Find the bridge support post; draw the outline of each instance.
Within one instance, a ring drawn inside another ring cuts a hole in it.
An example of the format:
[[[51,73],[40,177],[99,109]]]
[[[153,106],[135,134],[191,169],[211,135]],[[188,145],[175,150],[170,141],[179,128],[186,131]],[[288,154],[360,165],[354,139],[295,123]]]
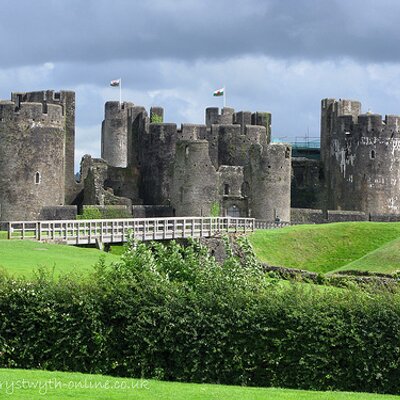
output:
[[[102,251],[104,249],[104,245],[102,241],[98,238],[95,239],[95,244],[97,249]]]

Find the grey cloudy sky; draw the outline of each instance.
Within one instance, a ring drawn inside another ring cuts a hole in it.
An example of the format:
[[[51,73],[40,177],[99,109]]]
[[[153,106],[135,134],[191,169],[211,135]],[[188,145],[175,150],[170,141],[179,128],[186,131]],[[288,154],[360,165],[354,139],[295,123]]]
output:
[[[396,0],[154,0],[0,0],[0,98],[8,99],[11,91],[25,91],[45,89],[65,89],[77,91],[76,161],[86,152],[99,157],[101,123],[105,101],[118,98],[118,89],[109,87],[110,80],[123,77],[123,99],[148,107],[155,105],[164,106],[167,122],[203,122],[205,106],[222,106],[222,99],[212,97],[212,92],[226,85],[228,105],[238,110],[272,111],[273,136],[288,139],[303,135],[318,136],[320,99],[327,97],[359,99],[365,111],[369,109],[382,114],[400,114],[400,23],[400,2]]]

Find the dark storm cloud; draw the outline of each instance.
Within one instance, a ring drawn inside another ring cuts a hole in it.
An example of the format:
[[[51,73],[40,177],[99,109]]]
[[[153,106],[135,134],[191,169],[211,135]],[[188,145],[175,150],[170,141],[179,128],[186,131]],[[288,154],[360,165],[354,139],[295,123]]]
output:
[[[272,111],[273,137],[291,138],[304,135],[318,136],[320,100],[325,97],[361,99],[365,112],[370,108],[375,112],[398,114],[400,101],[400,54],[397,50],[400,37],[400,1],[394,0],[95,0],[0,0],[0,98],[8,99],[10,91],[25,91],[49,89],[67,89],[76,91],[76,162],[85,153],[100,156],[100,135],[105,101],[119,99],[119,90],[109,86],[110,79],[123,79],[123,99],[145,106],[159,105],[164,107],[167,122],[203,122],[205,106],[222,106],[221,98],[212,98],[212,91],[226,85],[227,104],[239,110]]]
[[[47,61],[58,62],[83,62],[94,63],[115,60],[175,59],[184,60],[229,58],[247,54],[258,54],[281,58],[328,59],[343,57],[372,61],[399,61],[400,55],[396,50],[400,35],[400,26],[397,22],[400,10],[400,3],[395,0],[302,0],[248,0],[244,1],[220,0],[163,0],[148,1],[124,0],[19,0],[3,0],[0,16],[1,67],[20,65],[37,64]]]

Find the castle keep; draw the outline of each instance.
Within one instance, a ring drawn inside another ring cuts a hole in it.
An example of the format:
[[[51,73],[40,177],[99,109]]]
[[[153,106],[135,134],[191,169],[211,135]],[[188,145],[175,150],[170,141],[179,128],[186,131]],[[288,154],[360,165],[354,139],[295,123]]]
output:
[[[321,141],[320,158],[292,157],[291,145],[271,142],[271,115],[266,112],[235,111],[231,108],[206,108],[204,124],[177,124],[164,122],[164,110],[160,107],[152,107],[149,113],[142,107],[129,102],[106,102],[101,132],[101,158],[82,157],[79,183],[74,179],[75,123],[75,93],[68,91],[48,91],[12,93],[10,100],[0,102],[0,221],[54,219],[75,219],[77,212],[89,206],[117,211],[114,216],[152,217],[159,216],[224,216],[249,217],[269,221],[323,222],[356,218],[367,219],[374,215],[392,220],[400,213],[400,116],[382,116],[370,113],[362,114],[360,101],[324,99],[321,105]]]
[[[151,206],[146,210],[169,209],[173,216],[208,216],[213,210],[219,214],[272,220],[279,218],[286,221],[290,220],[290,188],[291,162],[290,149],[286,144],[271,144],[270,113],[235,112],[232,108],[207,108],[205,115],[206,124],[182,124],[180,128],[175,124],[162,122],[164,113],[161,107],[152,107],[149,116],[144,108],[130,103],[107,102],[105,106],[105,117],[102,127],[102,160],[91,160],[92,165],[88,167],[89,178],[100,163],[106,172],[102,172],[101,183],[92,187],[97,203],[107,202]],[[90,187],[85,182],[85,202],[93,204],[93,199],[87,199],[86,193]]]

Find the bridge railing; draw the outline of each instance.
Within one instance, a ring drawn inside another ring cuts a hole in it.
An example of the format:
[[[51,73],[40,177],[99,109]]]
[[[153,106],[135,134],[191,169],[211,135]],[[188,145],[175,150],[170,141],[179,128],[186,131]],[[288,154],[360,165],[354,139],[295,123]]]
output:
[[[293,225],[289,222],[274,222],[263,220],[255,220],[254,225],[255,229],[276,229],[281,228]]]
[[[136,239],[141,241],[186,238],[210,237],[218,233],[244,233],[253,231],[255,227],[255,220],[251,218],[213,217],[183,217],[179,218],[157,218],[82,220],[36,221],[13,221],[8,223],[8,239],[48,241],[58,241],[70,244],[93,244],[97,242],[107,243],[126,242],[131,234]]]

